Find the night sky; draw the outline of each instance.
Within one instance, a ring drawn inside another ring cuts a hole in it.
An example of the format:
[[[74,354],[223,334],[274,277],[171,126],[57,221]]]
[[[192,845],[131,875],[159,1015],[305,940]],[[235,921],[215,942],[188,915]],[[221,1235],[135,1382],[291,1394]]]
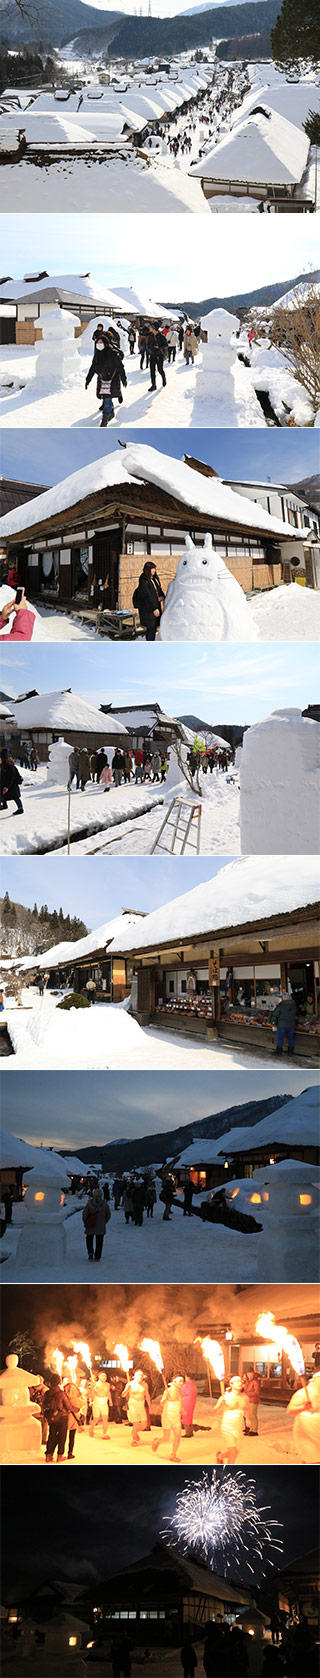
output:
[[[198,1469],[186,1474],[184,1469],[118,1468],[75,1468],[71,1471],[8,1468],[2,1472],[3,1571],[3,1598],[12,1602],[51,1578],[74,1580],[91,1584],[146,1554],[159,1539],[168,1518],[173,1512],[176,1496],[189,1479],[202,1478]],[[250,1478],[254,1479],[258,1504],[271,1506],[271,1518],[283,1523],[284,1558],[275,1563],[279,1566],[315,1547],[317,1540],[317,1500],[314,1468],[271,1468],[250,1469]]]

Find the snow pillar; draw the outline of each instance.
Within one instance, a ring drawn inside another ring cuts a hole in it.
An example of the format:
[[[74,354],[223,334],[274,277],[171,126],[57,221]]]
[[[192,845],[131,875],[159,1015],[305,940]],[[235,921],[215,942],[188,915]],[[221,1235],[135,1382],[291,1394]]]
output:
[[[234,371],[236,363],[236,354],[233,336],[239,329],[240,323],[238,318],[230,314],[227,310],[218,308],[211,311],[204,318],[202,325],[208,334],[208,341],[202,347],[202,365],[197,369],[196,388],[197,395],[217,399],[223,403],[227,400],[234,397]]]
[[[257,1280],[263,1282],[313,1282],[317,1281],[318,1261],[318,1229],[316,1200],[317,1192],[312,1181],[313,1173],[310,1164],[310,1178],[306,1177],[305,1169],[301,1175],[298,1160],[295,1167],[281,1168],[280,1172],[271,1167],[264,1180],[263,1198],[264,1210],[264,1226],[258,1237],[258,1261]]]
[[[80,353],[75,338],[75,332],[79,325],[78,317],[66,310],[62,310],[57,307],[41,318],[42,340],[39,340],[35,374],[36,383],[45,384],[51,392],[60,387],[82,383],[82,373]]]
[[[240,789],[241,849],[243,854],[291,854],[296,855],[315,854],[319,821],[320,772],[320,728],[317,722],[303,716],[298,709],[286,709],[276,712],[247,730],[244,736],[241,758]]]
[[[67,787],[69,776],[69,760],[72,749],[72,747],[66,743],[61,736],[60,738],[49,747],[49,762],[47,768],[47,784]]]

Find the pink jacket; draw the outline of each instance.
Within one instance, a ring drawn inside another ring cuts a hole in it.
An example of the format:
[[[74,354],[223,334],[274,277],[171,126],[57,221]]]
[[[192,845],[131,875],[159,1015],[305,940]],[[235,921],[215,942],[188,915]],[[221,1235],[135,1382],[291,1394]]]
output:
[[[99,784],[103,783],[104,785],[108,785],[112,784],[112,775],[111,768],[107,765],[103,767],[99,780]]]
[[[32,637],[35,620],[35,613],[26,608],[16,613],[13,625],[9,632],[1,635],[1,642],[10,641],[30,641]],[[0,628],[6,620],[1,618],[0,623]]]

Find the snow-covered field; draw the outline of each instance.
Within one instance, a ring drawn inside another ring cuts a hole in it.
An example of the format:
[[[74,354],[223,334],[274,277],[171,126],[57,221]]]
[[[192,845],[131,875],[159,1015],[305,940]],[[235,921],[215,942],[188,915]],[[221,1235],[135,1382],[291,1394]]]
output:
[[[140,370],[140,358],[136,348],[134,356],[126,355],[125,362],[128,381],[121,407],[117,404],[111,426],[166,428],[174,427],[266,428],[267,424],[256,390],[267,392],[279,423],[287,426],[290,417],[297,426],[312,425],[314,417],[309,399],[286,366],[285,358],[279,351],[268,348],[268,340],[254,347],[251,354],[251,366],[247,367],[238,359],[237,348],[241,349],[241,339],[234,349],[233,382],[227,398],[219,388],[219,377],[212,375],[212,394],[201,395],[202,352],[200,347],[194,365],[187,366],[182,352],[178,352],[175,364],[165,363],[166,388],[157,373],[157,391],[149,393],[150,375],[147,369]],[[100,423],[99,405],[95,395],[95,380],[85,389],[85,380],[92,354],[85,343],[79,358],[80,382],[59,384],[52,379],[50,389],[36,377],[37,346],[4,346],[1,350],[0,375],[0,427],[70,428],[97,427]],[[247,339],[245,334],[243,348],[247,354]]]
[[[87,854],[106,845],[109,854],[148,854],[160,828],[164,813],[162,808],[165,789],[159,783],[113,787],[107,792],[89,781],[84,793],[73,788],[71,795],[71,848],[76,855]],[[68,809],[68,794],[65,788],[46,785],[46,767],[41,766],[36,773],[24,772],[22,794],[24,816],[13,814],[12,806],[0,815],[0,848],[3,856],[66,850]],[[203,778],[203,797],[200,854],[237,854],[240,845],[239,828],[239,796],[237,780],[228,780],[219,772]],[[183,794],[190,800],[192,796],[186,783]],[[194,841],[191,837],[187,850],[192,848]]]
[[[34,990],[29,988],[22,991],[22,1007],[17,1008],[9,998],[5,1003],[5,1017],[15,1054],[3,1060],[3,1068],[7,1070],[66,1068],[80,1068],[106,1070],[205,1070],[210,1071],[248,1068],[262,1071],[270,1057],[222,1046],[219,1042],[182,1037],[177,1032],[143,1029],[120,1005],[97,1004],[88,1011],[62,1011],[57,1008],[57,998],[47,991],[40,1001]]]

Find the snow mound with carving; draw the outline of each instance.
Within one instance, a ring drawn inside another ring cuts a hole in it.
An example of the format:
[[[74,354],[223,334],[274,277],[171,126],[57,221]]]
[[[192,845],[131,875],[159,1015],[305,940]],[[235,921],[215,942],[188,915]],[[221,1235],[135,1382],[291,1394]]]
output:
[[[250,610],[241,586],[231,574],[220,555],[212,548],[212,537],[207,534],[203,546],[196,547],[189,536],[186,537],[183,553],[178,563],[176,574],[168,588],[160,628],[160,640],[171,641],[241,642],[257,640],[257,632]]]

